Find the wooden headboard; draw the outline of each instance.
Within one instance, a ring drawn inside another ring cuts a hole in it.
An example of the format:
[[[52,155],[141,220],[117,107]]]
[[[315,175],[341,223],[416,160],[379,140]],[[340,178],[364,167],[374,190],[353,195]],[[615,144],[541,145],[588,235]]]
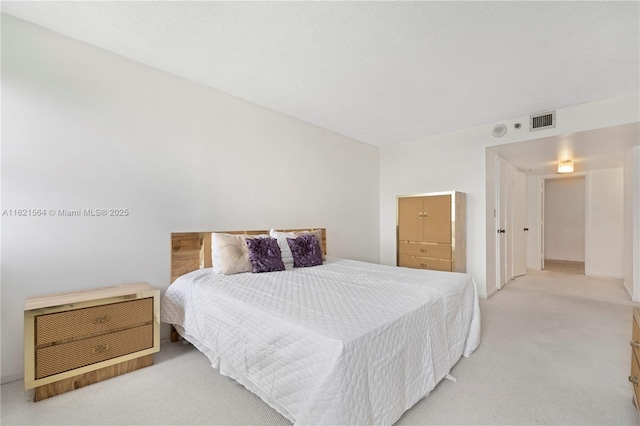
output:
[[[171,284],[179,276],[198,269],[207,268],[212,266],[211,255],[211,232],[187,232],[183,233],[171,233]],[[315,230],[322,230],[322,246],[325,256],[327,252],[326,237],[326,228],[308,228],[306,229],[296,229],[278,230],[282,232],[289,232]],[[216,232],[222,232],[230,234],[243,234],[250,235],[269,234],[269,230],[255,230],[253,231],[213,231]]]

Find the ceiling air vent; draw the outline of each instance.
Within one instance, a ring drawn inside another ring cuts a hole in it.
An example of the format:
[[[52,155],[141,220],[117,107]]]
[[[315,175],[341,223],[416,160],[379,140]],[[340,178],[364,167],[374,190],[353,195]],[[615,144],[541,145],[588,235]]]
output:
[[[545,129],[551,128],[555,128],[556,122],[556,110],[530,115],[530,131],[540,130]]]

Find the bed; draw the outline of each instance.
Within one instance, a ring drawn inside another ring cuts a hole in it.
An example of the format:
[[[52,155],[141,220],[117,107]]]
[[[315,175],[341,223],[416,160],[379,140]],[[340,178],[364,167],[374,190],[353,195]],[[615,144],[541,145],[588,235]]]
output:
[[[462,356],[468,356],[478,347],[480,340],[480,315],[476,287],[471,277],[466,274],[408,269],[329,257],[319,266],[290,269],[278,272],[225,275],[213,273],[210,260],[210,233],[172,234],[172,283],[162,299],[161,318],[209,358],[213,367],[242,384],[295,424],[393,424],[404,412],[429,393],[445,377]],[[322,230],[322,248],[326,252],[326,233]],[[267,231],[233,232],[258,234]]]

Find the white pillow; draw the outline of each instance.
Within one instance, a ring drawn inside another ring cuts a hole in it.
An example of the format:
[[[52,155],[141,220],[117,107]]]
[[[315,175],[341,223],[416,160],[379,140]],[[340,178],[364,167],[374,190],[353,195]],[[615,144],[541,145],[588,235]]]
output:
[[[250,261],[248,246],[246,240],[249,238],[244,235],[220,234],[217,239],[217,244],[220,250],[222,273],[226,275],[230,275],[238,273],[248,272],[252,272],[252,265]]]
[[[239,273],[252,271],[252,266],[249,257],[248,247],[246,243],[246,239],[253,238],[269,238],[267,234],[255,235],[216,233],[212,233],[212,268],[214,273],[229,275]]]
[[[276,231],[272,228],[269,234],[271,238],[276,238],[281,251],[282,260],[286,267],[288,265],[293,265],[294,262],[292,253],[287,241],[287,238],[295,238],[295,232],[284,232]]]

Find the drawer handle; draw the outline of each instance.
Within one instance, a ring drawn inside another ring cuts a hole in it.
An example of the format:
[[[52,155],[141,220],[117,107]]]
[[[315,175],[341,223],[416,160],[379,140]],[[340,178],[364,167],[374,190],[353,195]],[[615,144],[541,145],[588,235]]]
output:
[[[108,322],[110,319],[110,317],[105,315],[97,317],[96,317],[93,322],[95,324],[102,324]]]
[[[638,378],[634,376],[629,376],[628,378],[630,382],[637,386],[638,384]]]
[[[634,347],[635,348],[640,349],[640,342],[635,340],[631,340],[630,342],[630,346]]]
[[[427,266],[427,264],[421,263],[420,266],[426,268]]]
[[[426,249],[422,248],[420,250],[421,253],[425,253],[428,251]]]
[[[92,353],[97,354],[102,353],[108,350],[109,350],[110,346],[106,344],[101,344],[96,346],[92,349]]]

